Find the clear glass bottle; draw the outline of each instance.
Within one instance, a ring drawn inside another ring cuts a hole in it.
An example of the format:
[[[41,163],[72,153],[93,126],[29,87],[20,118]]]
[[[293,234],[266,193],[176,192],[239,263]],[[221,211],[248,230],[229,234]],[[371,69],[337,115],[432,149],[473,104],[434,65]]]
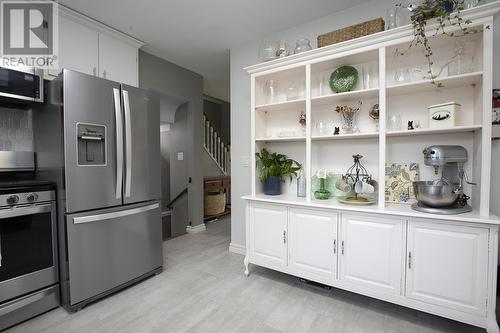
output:
[[[305,172],[303,168],[302,167],[297,178],[297,197],[306,197],[306,179]]]

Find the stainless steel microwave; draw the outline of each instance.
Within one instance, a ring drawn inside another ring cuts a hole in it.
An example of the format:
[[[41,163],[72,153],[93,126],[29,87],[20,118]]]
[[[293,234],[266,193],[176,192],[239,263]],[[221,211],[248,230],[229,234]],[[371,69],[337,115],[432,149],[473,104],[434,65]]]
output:
[[[20,68],[0,67],[0,96],[8,98],[26,101],[43,103],[44,99],[43,84],[44,86],[43,77],[43,69],[27,68]]]

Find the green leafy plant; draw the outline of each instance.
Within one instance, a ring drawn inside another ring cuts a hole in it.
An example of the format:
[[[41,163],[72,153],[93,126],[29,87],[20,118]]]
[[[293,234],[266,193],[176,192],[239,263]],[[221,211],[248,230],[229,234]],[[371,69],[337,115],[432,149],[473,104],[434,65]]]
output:
[[[435,80],[442,71],[444,67],[440,70],[438,74],[433,74],[433,53],[429,38],[439,35],[443,35],[451,38],[462,37],[484,31],[482,29],[471,27],[472,20],[462,18],[461,14],[464,7],[464,0],[425,0],[418,6],[410,8],[411,12],[411,22],[414,32],[414,38],[410,43],[407,49],[403,51],[396,49],[396,55],[405,55],[412,47],[417,46],[423,47],[428,68],[427,72],[433,84],[439,87],[443,87],[443,83],[437,83]],[[437,23],[436,29],[427,36],[427,26],[430,21]],[[403,8],[408,8],[402,4],[396,6]],[[486,29],[490,29],[487,25]],[[455,29],[449,29],[450,27]]]
[[[267,149],[263,148],[261,153],[255,153],[258,160],[258,165],[260,168],[260,181],[264,183],[268,178],[273,176],[281,178],[288,177],[292,180],[292,176],[297,176],[297,172],[301,169],[301,165],[294,160],[290,159],[285,155],[276,153],[270,153]]]

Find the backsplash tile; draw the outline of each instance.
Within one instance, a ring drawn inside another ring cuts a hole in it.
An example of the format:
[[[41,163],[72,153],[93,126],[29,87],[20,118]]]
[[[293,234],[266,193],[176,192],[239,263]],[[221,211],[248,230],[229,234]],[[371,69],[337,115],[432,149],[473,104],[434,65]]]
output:
[[[33,137],[32,114],[32,110],[15,109],[11,108],[0,107],[0,151],[33,151]]]

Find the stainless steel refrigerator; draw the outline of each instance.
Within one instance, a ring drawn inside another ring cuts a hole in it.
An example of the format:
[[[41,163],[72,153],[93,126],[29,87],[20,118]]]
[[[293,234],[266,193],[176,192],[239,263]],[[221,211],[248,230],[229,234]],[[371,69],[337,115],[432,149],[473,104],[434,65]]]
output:
[[[38,178],[58,181],[59,223],[59,250],[62,305],[70,311],[77,310],[89,303],[162,270],[162,246],[160,200],[160,150],[159,127],[159,99],[151,92],[115,82],[68,70],[64,70],[58,78],[46,84],[47,100],[42,108],[33,112],[35,149],[37,153]]]

